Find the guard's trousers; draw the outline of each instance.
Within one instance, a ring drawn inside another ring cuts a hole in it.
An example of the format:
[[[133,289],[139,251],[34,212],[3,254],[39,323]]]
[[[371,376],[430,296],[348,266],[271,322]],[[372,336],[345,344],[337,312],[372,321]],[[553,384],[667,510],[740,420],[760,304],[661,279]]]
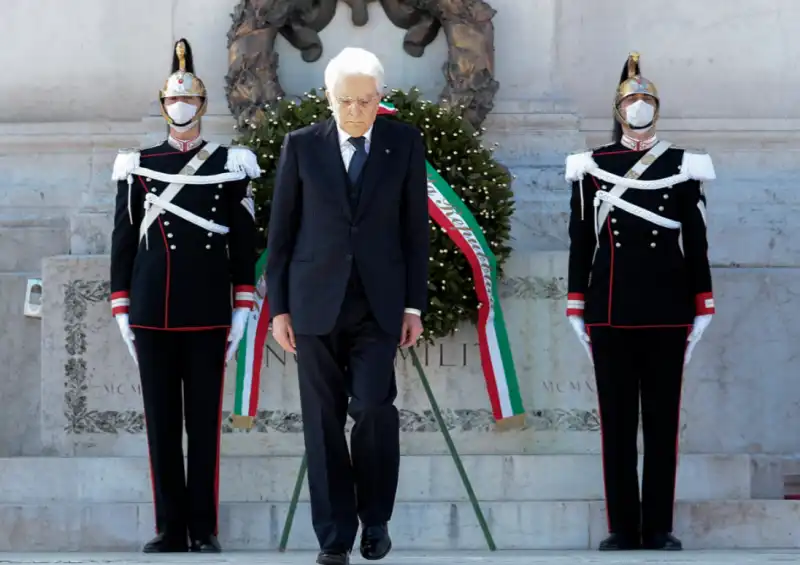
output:
[[[679,420],[684,356],[689,328],[681,327],[629,329],[594,327],[588,329],[591,341],[600,413],[607,515],[610,532],[633,536],[672,532],[677,462]],[[640,399],[644,449],[641,500],[639,491],[637,439]]]
[[[170,536],[185,537],[188,532],[194,539],[218,533],[218,484],[222,389],[224,380],[225,358],[228,330],[172,331],[138,329],[134,330],[144,407],[155,509],[156,531]],[[187,438],[187,468],[184,472],[183,434],[184,412]]]
[[[308,481],[313,525],[321,550],[348,551],[353,547],[359,524],[378,525],[389,521],[393,511],[398,481],[400,459],[399,438],[399,415],[394,403],[397,393],[394,366],[398,338],[383,331],[374,318],[358,277],[354,272],[334,330],[328,335],[296,335],[299,386],[308,469]],[[354,421],[349,450],[344,432],[348,413]]]

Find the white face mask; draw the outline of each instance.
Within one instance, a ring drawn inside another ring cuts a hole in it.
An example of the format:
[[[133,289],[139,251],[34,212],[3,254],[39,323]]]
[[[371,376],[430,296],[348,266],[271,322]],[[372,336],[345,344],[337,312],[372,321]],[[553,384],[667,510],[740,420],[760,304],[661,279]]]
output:
[[[167,114],[177,124],[183,124],[190,121],[195,115],[197,111],[197,107],[187,103],[178,101],[166,107]]]
[[[655,110],[654,106],[644,101],[639,100],[627,107],[625,112],[627,123],[633,128],[642,128],[649,125],[652,121],[655,114]]]

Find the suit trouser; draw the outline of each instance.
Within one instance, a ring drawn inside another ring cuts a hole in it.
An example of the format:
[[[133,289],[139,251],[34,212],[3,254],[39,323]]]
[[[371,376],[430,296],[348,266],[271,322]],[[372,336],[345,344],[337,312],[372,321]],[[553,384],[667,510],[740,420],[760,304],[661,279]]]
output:
[[[684,358],[688,327],[630,329],[590,327],[590,334],[600,412],[607,515],[610,532],[631,535],[672,532],[679,420]],[[644,452],[641,500],[639,490],[637,440],[640,399],[641,403]]]
[[[194,538],[218,533],[218,484],[222,389],[224,381],[225,355],[228,330],[177,331],[149,330],[134,328],[149,449],[157,533],[186,537],[187,528]],[[184,409],[187,438],[187,469],[184,473],[183,435]]]
[[[308,480],[313,525],[321,549],[347,551],[353,547],[360,520],[366,526],[390,521],[397,488],[399,468],[399,415],[393,403],[397,394],[394,364],[398,339],[384,332],[376,322],[358,282],[352,280],[333,332],[327,335],[295,335],[304,436],[308,463]],[[349,453],[344,431],[348,413],[355,422],[351,432]]]

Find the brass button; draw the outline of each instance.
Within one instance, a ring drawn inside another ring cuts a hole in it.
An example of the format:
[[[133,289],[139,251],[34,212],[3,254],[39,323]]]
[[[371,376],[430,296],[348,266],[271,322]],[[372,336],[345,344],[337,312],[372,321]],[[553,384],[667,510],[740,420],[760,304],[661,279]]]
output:
[[[614,245],[618,248],[621,247],[621,243],[618,242]]]
[[[611,222],[614,223],[618,222],[617,221],[617,219],[615,218],[611,218]]]
[[[206,249],[211,249],[211,245],[209,244],[207,244],[206,247]]]
[[[663,211],[664,209],[664,207],[663,206],[659,206],[658,209],[659,211]]]
[[[175,245],[171,245],[170,247],[173,251],[174,249],[175,251],[176,247]]]
[[[168,233],[167,236],[168,238],[172,238],[173,236],[173,234],[172,233]]]
[[[169,226],[169,224],[170,226],[169,221],[164,221],[163,224],[164,222],[164,226]]]
[[[618,235],[619,235],[619,233],[616,229],[613,233],[615,236]]]
[[[214,212],[216,212],[216,207],[212,207],[211,211]]]
[[[663,196],[664,199],[668,199],[669,197],[669,195],[665,193]]]
[[[654,235],[658,235],[658,231],[656,230],[652,230],[652,234]]]
[[[654,242],[653,241],[650,245],[651,248],[655,248],[656,247],[656,243]]]
[[[213,235],[213,233],[212,232],[208,232],[207,235],[208,237],[212,237]]]

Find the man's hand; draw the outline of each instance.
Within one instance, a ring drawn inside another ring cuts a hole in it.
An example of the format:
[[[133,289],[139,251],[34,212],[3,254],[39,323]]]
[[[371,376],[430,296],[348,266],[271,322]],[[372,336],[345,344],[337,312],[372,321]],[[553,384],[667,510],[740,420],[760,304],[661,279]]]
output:
[[[420,337],[423,331],[423,328],[420,316],[410,313],[405,313],[403,319],[401,335],[400,347],[407,348],[415,344]]]
[[[247,325],[247,321],[250,313],[249,309],[238,308],[233,311],[232,318],[231,328],[228,335],[228,340],[229,344],[226,353],[226,362],[229,362],[233,358],[237,351],[240,342],[243,337]]]
[[[280,346],[287,352],[292,354],[296,353],[296,343],[291,321],[290,314],[281,314],[274,317],[272,321],[272,330],[273,336]]]
[[[117,314],[115,318],[119,328],[120,332],[129,352],[135,363],[138,367],[138,359],[134,341],[136,340],[133,332],[129,325],[129,319],[128,314]]]
[[[590,345],[590,339],[588,333],[586,332],[584,320],[581,316],[569,316],[568,319],[572,327],[587,355],[591,363],[593,364],[593,358]]]
[[[687,346],[685,351],[684,366],[688,365],[695,347],[702,337],[705,331],[711,322],[713,315],[701,315],[695,317],[692,329],[687,339]]]

